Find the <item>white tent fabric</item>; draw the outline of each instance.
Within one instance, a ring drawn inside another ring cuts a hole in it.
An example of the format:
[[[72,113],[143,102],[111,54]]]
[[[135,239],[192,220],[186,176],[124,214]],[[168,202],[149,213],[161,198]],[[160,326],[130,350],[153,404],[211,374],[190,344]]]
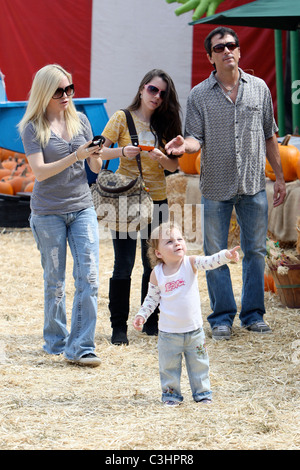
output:
[[[171,5],[162,0],[93,0],[92,25],[91,80],[90,97],[103,97],[107,99],[106,109],[110,117],[117,110],[130,104],[137,91],[140,81],[147,72],[154,68],[160,68],[166,71],[172,78],[175,84],[184,116],[187,96],[191,88],[193,41],[193,28],[187,24],[191,19],[192,13],[177,17],[173,14]]]

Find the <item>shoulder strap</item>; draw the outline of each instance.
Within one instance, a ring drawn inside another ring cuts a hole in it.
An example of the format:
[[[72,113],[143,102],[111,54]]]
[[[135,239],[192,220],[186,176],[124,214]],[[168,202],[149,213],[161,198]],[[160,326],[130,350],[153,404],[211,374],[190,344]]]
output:
[[[127,121],[127,123],[129,131],[131,137],[132,143],[134,146],[138,146],[139,144],[138,138],[134,122],[131,114],[129,110],[127,109],[126,109],[121,110],[125,113]]]
[[[138,138],[134,122],[131,114],[129,110],[127,109],[122,109],[122,110],[125,114],[127,122],[128,129],[131,137],[132,145],[136,146],[140,145],[139,144]],[[140,153],[136,156],[136,159],[139,171],[142,178],[143,179],[141,162]],[[107,159],[105,164],[104,169],[108,169],[109,159],[108,161]],[[112,144],[113,148],[114,144]]]
[[[131,114],[129,110],[127,109],[123,109],[122,111],[124,112],[126,116],[128,129],[131,137],[132,143],[132,145],[137,147],[139,144],[138,138],[134,122]],[[137,156],[136,154],[136,159],[139,171],[142,178],[143,178],[142,171],[140,154],[139,152]]]

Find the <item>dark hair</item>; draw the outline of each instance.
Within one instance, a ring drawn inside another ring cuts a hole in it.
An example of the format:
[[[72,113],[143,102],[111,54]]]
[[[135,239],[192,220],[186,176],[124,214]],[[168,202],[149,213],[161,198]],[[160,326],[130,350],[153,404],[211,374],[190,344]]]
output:
[[[205,37],[204,46],[206,51],[209,55],[211,58],[212,52],[212,48],[211,43],[212,37],[216,35],[220,35],[222,39],[225,35],[229,34],[232,35],[235,40],[236,43],[239,47],[239,40],[236,32],[230,28],[222,26],[219,26],[210,32],[206,38]]]
[[[140,95],[142,90],[146,84],[151,82],[154,77],[159,77],[167,83],[166,94],[161,105],[155,110],[151,117],[150,124],[150,129],[157,137],[159,146],[164,147],[165,143],[169,141],[173,138],[182,133],[181,112],[177,93],[172,79],[167,73],[160,69],[153,69],[146,74],[140,83],[138,91],[131,104],[128,108],[131,111],[135,111],[140,107],[141,101]]]

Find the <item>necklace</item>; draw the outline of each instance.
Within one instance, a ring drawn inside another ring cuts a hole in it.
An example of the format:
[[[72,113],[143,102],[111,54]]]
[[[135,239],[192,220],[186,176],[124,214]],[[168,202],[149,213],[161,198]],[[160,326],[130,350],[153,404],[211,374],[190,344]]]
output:
[[[58,137],[62,138],[63,133],[64,132],[60,130],[53,125],[53,123],[52,123],[47,119],[48,122],[50,127]]]
[[[229,89],[215,76],[216,79],[219,84],[225,89],[224,92],[226,95],[230,96],[233,91],[237,85],[239,81],[240,77],[240,73],[239,72],[239,76],[236,82],[233,87]]]

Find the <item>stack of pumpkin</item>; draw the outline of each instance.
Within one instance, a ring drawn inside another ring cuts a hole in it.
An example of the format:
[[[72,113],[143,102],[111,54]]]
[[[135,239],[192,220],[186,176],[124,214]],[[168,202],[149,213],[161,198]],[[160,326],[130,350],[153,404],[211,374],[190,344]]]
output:
[[[282,142],[278,144],[281,161],[285,182],[289,182],[294,181],[298,179],[300,180],[300,152],[298,148],[290,144],[289,143],[291,137],[290,133],[284,137]],[[266,159],[265,175],[273,181],[275,181],[275,175],[270,163]]]
[[[201,159],[200,161],[201,155],[201,151],[199,150],[198,152],[189,154],[185,152],[181,158],[179,158],[179,166],[182,172],[186,173],[187,174],[200,174],[200,167]]]
[[[25,154],[14,152],[6,149],[0,148],[0,194],[16,195],[21,192],[26,192],[31,193],[34,185],[35,178],[26,158]]]
[[[291,136],[289,133],[278,146],[285,180],[287,182],[293,181],[300,178],[300,150],[296,147],[290,144],[289,143]],[[200,174],[201,151],[197,151],[199,152],[189,154],[185,153],[179,160],[179,166],[182,171],[187,174]],[[271,166],[267,159],[266,162],[265,175],[272,180],[275,181],[275,175]]]

